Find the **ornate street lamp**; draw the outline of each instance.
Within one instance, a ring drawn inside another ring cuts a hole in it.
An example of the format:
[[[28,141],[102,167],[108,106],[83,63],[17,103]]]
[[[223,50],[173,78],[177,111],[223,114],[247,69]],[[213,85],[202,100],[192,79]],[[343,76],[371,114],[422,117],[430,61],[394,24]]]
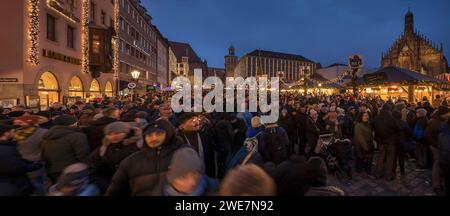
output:
[[[135,82],[135,87],[133,89],[132,98],[133,96],[132,100],[134,101],[136,98],[135,94],[135,90],[134,89],[138,87],[138,80],[140,76],[141,72],[137,70],[133,70],[131,73],[131,75],[133,79]]]
[[[137,70],[133,70],[131,73],[132,78],[137,81],[139,79],[140,75],[141,72]]]

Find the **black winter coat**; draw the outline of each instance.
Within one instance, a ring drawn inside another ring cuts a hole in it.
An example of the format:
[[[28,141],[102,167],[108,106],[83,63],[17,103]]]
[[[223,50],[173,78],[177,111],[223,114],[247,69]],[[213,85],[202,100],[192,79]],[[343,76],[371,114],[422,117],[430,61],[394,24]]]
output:
[[[374,119],[373,122],[373,126],[375,133],[374,138],[377,143],[383,145],[395,145],[399,144],[400,130],[394,119],[390,113],[382,110]]]
[[[11,141],[7,142],[3,141],[0,141],[0,196],[24,196],[29,195],[33,192],[33,187],[31,183],[26,174],[29,172],[36,170],[42,167],[42,164],[34,163],[23,159],[20,155],[16,148],[16,143]]]
[[[265,162],[272,162],[277,165],[287,159],[287,151],[289,144],[289,140],[288,136],[286,132],[282,127],[276,126],[277,127],[266,128],[262,131],[261,136],[258,136],[258,151]]]
[[[434,117],[428,122],[427,127],[425,131],[425,139],[427,144],[432,146],[437,147],[439,146],[438,139],[439,134],[441,133],[442,129],[445,124],[446,123],[444,119],[443,119],[438,116],[437,116],[435,117]]]
[[[92,183],[96,184],[102,192],[105,192],[110,183],[111,178],[112,178],[119,166],[121,161],[130,155],[140,150],[143,146],[142,139],[142,135],[139,128],[133,128],[129,135],[121,142],[116,144],[110,144],[108,140],[104,137],[103,145],[92,152],[89,159],[89,165],[91,169],[91,177]]]
[[[182,140],[176,136],[175,129],[170,122],[164,119],[161,119],[156,121],[164,127],[167,134],[165,142],[158,148],[149,148],[144,139],[144,145],[142,149],[123,160],[113,177],[110,185],[105,195],[160,195],[165,182],[167,172],[174,152],[183,145]],[[151,123],[148,127],[152,126]]]
[[[44,134],[43,139],[41,143],[42,151],[42,159],[45,163],[47,173],[54,174],[58,174],[62,172],[64,168],[71,164],[79,162],[87,162],[90,150],[86,135],[84,133],[78,132],[76,128],[65,126],[54,126]]]

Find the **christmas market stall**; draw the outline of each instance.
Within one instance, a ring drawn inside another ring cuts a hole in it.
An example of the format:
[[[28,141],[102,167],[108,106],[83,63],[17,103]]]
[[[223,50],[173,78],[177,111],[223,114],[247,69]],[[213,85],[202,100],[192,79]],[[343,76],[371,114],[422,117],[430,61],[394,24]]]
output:
[[[364,75],[363,77],[358,78],[356,82],[359,89],[359,93],[363,96],[379,96],[385,100],[390,98],[394,99],[399,97],[410,102],[416,102],[421,101],[425,96],[431,103],[436,93],[438,86],[445,84],[449,84],[448,82],[413,71],[407,69],[390,66],[381,69],[373,73]]]

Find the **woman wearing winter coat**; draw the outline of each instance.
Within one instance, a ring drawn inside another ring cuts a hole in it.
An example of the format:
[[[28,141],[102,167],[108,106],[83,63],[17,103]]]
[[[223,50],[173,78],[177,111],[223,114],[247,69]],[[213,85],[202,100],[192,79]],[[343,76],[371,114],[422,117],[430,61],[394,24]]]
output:
[[[367,174],[372,175],[372,163],[374,151],[373,135],[372,133],[373,131],[371,126],[369,123],[369,115],[366,111],[365,113],[360,113],[358,117],[357,123],[354,129],[354,136],[353,143],[355,148],[356,158],[356,170],[362,172],[360,171],[365,171]]]
[[[92,180],[99,188],[101,192],[105,192],[110,183],[112,177],[116,171],[120,164],[120,162],[128,156],[140,150],[143,146],[142,135],[140,128],[132,127],[127,123],[118,121],[110,124],[105,127],[105,136],[102,142],[102,146],[93,151],[90,156],[89,163],[91,170]]]

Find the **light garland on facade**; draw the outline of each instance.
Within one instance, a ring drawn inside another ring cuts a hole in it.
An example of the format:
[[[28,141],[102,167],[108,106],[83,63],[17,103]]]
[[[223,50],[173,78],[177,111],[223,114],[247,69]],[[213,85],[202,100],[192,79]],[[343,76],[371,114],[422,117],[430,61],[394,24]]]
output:
[[[39,36],[38,38],[39,32],[39,7],[38,9],[39,0],[30,0],[29,3],[29,37],[31,44],[29,52],[29,61],[31,64],[38,65],[39,63]]]
[[[81,22],[82,28],[81,34],[82,44],[82,72],[87,73],[89,73],[89,20],[90,4],[90,0],[82,0],[82,18]]]
[[[78,18],[74,16],[69,16],[56,9],[53,5],[55,4],[59,4],[54,0],[47,0],[47,6],[57,13],[66,18],[72,22],[75,23],[79,22]]]
[[[115,42],[113,45],[113,57],[114,55],[113,64],[113,68],[116,80],[118,78],[119,74],[119,48],[120,44],[119,29],[119,0],[115,0],[114,9],[114,28],[116,35],[113,39]]]

